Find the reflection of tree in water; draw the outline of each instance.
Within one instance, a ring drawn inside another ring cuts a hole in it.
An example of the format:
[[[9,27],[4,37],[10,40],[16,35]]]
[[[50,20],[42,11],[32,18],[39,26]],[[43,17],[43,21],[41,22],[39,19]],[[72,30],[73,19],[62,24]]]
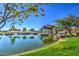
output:
[[[19,39],[20,39],[20,36],[16,37]]]
[[[12,38],[12,34],[11,36],[8,37],[11,38]]]
[[[27,39],[27,36],[22,36],[22,39],[25,39],[23,40]]]
[[[36,37],[32,36],[27,37],[30,39],[34,39]]]
[[[1,36],[0,38],[1,40]]]
[[[12,37],[14,36],[10,37],[9,37],[11,41],[11,44],[15,44],[15,43],[17,36]]]
[[[11,44],[15,44],[16,40],[16,39],[20,39],[21,37],[21,36],[13,36],[9,36],[11,43]],[[24,38],[24,40],[28,38],[26,36],[22,36],[22,38],[23,40]]]
[[[11,40],[11,44],[14,44],[16,39],[15,38],[11,38],[13,39],[9,39]]]
[[[39,39],[42,40],[46,37],[43,36],[38,36]]]

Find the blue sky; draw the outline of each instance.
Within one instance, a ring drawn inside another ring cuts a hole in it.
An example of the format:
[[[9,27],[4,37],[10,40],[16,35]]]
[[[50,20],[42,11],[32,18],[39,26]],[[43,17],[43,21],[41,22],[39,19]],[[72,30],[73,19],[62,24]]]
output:
[[[53,24],[55,24],[55,20],[63,18],[71,14],[74,15],[79,15],[79,4],[73,4],[75,3],[70,4],[66,3],[67,4],[63,4],[59,3],[61,4],[52,4],[54,5],[50,4],[43,6],[44,10],[45,8],[46,16],[41,16],[37,17],[33,16],[29,17],[27,20],[26,19],[22,25],[16,24],[16,27],[21,29],[21,28],[25,27],[29,29],[29,28],[33,28],[37,30],[38,30],[43,26],[47,24],[55,25]],[[10,27],[10,23],[7,23],[5,27],[1,28],[4,29],[8,29]]]

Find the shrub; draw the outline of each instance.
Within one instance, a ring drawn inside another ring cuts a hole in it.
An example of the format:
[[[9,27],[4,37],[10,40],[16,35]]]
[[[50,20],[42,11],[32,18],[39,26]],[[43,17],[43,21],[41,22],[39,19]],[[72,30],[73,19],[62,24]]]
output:
[[[49,44],[53,42],[54,42],[54,36],[47,36],[49,37],[45,37],[43,41],[45,44]]]

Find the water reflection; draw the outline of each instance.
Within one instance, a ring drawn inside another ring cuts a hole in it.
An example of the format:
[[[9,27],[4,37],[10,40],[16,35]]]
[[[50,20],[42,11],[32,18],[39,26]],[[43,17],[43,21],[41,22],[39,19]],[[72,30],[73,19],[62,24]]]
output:
[[[20,39],[20,36],[16,37],[19,39]]]
[[[1,40],[1,36],[0,38]]]
[[[27,36],[22,36],[22,39],[25,39],[23,40],[27,39]]]
[[[24,51],[28,51],[29,50],[35,49],[43,46],[45,45],[43,40],[44,40],[44,36],[38,36],[38,35],[7,35],[6,37],[4,34],[3,36],[0,36],[0,53],[9,53],[10,56],[12,54],[12,55],[17,53],[24,52]],[[5,56],[6,54],[4,54]],[[6,46],[4,47],[4,46]],[[0,55],[1,55],[1,54]],[[2,54],[3,55],[3,54]]]
[[[11,34],[9,37],[10,38],[12,38]]]
[[[32,36],[28,36],[29,39],[34,39],[36,37]]]
[[[9,38],[12,45],[15,44],[16,40],[19,39],[24,39],[22,40],[30,39],[34,39],[36,37],[32,36],[28,36],[24,35],[20,36],[16,36],[10,35]]]
[[[37,37],[41,39],[39,40],[44,40],[45,36],[39,36]]]
[[[15,44],[16,38],[11,38],[10,40],[12,41],[10,41],[12,45]]]
[[[12,45],[15,44],[17,37],[18,36],[9,36],[10,41]]]
[[[25,40],[28,39],[35,39],[35,35],[6,35],[4,35],[8,37],[9,40],[10,38],[10,42],[13,46],[15,44],[16,40],[21,39]],[[38,36],[36,35],[44,44],[48,44],[49,43],[45,40],[44,40],[46,36]],[[3,36],[1,35],[0,39],[2,39]]]

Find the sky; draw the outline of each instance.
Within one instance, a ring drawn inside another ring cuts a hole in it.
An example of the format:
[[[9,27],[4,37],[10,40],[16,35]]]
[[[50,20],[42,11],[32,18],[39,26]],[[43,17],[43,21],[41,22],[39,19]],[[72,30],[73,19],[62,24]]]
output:
[[[16,27],[22,29],[24,27],[28,28],[26,29],[35,28],[33,29],[38,30],[45,25],[50,24],[51,25],[55,25],[55,21],[59,19],[61,19],[68,16],[69,15],[75,15],[79,16],[79,4],[75,3],[77,4],[73,3],[69,3],[71,4],[66,3],[64,4],[61,3],[57,4],[50,4],[42,6],[44,8],[46,15],[47,16],[40,16],[38,17],[32,16],[25,20],[23,24],[22,25],[16,24]],[[4,30],[9,29],[11,25],[12,24],[8,23],[1,29]],[[0,7],[0,9],[1,9],[1,8]]]

